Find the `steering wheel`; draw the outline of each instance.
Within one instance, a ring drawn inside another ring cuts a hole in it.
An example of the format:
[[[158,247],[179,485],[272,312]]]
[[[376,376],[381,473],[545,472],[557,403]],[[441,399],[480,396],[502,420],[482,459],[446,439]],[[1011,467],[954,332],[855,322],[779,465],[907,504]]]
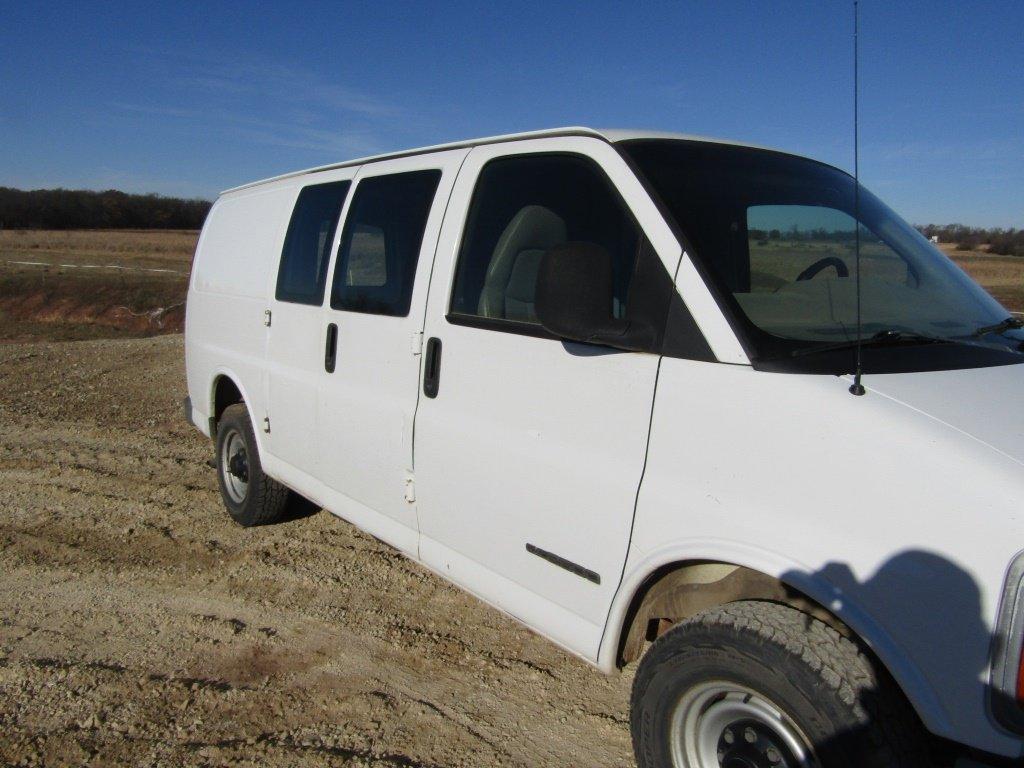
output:
[[[845,278],[849,276],[849,271],[846,263],[837,257],[829,256],[821,259],[815,262],[806,268],[797,276],[796,281],[803,281],[811,279],[823,270],[829,267],[835,267],[839,278]]]

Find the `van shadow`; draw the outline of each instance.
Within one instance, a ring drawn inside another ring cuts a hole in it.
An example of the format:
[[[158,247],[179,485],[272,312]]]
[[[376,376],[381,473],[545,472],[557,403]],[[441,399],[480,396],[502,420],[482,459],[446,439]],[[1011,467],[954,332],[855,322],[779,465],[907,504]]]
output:
[[[887,629],[902,653],[918,662],[922,669],[942,670],[941,678],[932,680],[934,687],[943,691],[947,717],[964,725],[958,730],[964,737],[997,726],[992,715],[993,696],[1002,696],[1004,705],[1009,701],[989,684],[989,664],[994,650],[992,633],[983,617],[980,591],[971,574],[941,555],[921,550],[907,550],[889,559],[869,578],[861,582],[847,564],[832,562],[812,574],[792,571],[783,575],[784,582],[798,587],[811,581],[832,585],[836,601],[871,607],[872,618]],[[862,750],[871,730],[867,722],[861,727],[834,736],[813,746],[825,765],[848,765],[849,756]],[[882,669],[879,682],[858,692],[859,700],[869,719],[883,727],[891,712],[884,689],[895,684]],[[937,737],[928,747],[932,766],[952,766],[963,750]],[[1018,761],[1005,761],[1005,765],[1020,765]]]
[[[323,510],[319,505],[292,491],[289,495],[289,499],[282,515],[272,524],[276,525],[285,524],[308,518],[318,513]]]

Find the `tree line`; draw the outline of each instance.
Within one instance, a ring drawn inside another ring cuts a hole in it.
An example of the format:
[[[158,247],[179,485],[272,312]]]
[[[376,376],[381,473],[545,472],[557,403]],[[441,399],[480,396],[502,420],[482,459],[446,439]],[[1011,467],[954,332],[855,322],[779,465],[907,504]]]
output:
[[[957,224],[943,225],[929,224],[916,227],[926,237],[937,237],[939,242],[955,244],[958,250],[985,250],[989,253],[1024,257],[1024,229],[1008,228],[997,228],[987,229]],[[854,241],[854,229],[828,230],[823,228],[801,229],[794,226],[787,230],[748,229],[748,237],[762,244],[772,241],[782,240],[789,241],[825,241],[843,243]],[[861,237],[873,237],[862,228]]]
[[[200,229],[211,206],[208,200],[167,197],[155,194],[130,194],[115,190],[97,191],[60,189],[22,190],[0,186],[0,228],[49,229]],[[977,250],[983,247],[991,253],[1024,257],[1024,229],[986,229],[957,224],[941,225],[929,224],[917,227],[927,237],[936,236],[940,242],[954,243],[960,250]],[[792,227],[790,231],[752,229],[747,234],[753,239],[761,241],[785,239],[823,240],[844,241],[852,239],[853,231],[799,230]]]
[[[115,190],[96,191],[59,189],[21,190],[0,186],[0,228],[49,229],[103,229],[107,228],[154,229],[200,229],[211,206],[211,202],[201,199],[184,199],[153,194],[130,194]]]
[[[762,242],[783,240],[788,241],[817,241],[840,242],[853,242],[855,238],[854,229],[836,229],[830,230],[822,227],[810,229],[801,229],[793,225],[788,230],[772,229],[768,230],[758,229],[748,229],[748,239]],[[862,227],[862,237],[864,231]]]
[[[940,242],[954,243],[959,250],[977,250],[986,245],[989,253],[1024,257],[1024,229],[1011,228],[1007,229],[1000,228],[988,229],[967,226],[960,224],[941,225],[930,224],[917,227],[926,237],[937,237]]]

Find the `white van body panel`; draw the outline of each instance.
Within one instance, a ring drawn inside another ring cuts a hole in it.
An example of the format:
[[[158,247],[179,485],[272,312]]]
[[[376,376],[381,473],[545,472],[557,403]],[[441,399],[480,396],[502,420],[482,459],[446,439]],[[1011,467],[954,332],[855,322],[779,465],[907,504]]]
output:
[[[268,306],[266,292],[267,274],[276,274],[283,232],[290,214],[291,190],[280,187],[269,187],[221,197],[210,211],[197,246],[186,308],[186,367],[192,404],[196,412],[192,421],[207,430],[208,418],[214,414],[214,393],[218,375],[227,375],[244,395],[263,449],[262,434],[257,427],[266,411],[266,377],[265,362],[267,338],[263,315]]]
[[[991,640],[1004,572],[1024,541],[1024,482],[1019,462],[921,410],[881,394],[888,390],[946,392],[950,404],[966,385],[989,391],[984,381],[1024,383],[1022,366],[866,377],[867,396],[851,397],[845,377],[762,373],[749,368],[665,358],[662,363],[644,481],[640,492],[627,574],[608,625],[618,627],[634,586],[661,564],[686,559],[711,559],[743,565],[780,578],[827,606],[869,643],[907,693],[930,730],[952,738],[969,732],[985,739],[975,746],[1003,754],[1019,754],[1020,740],[1000,735],[987,719],[985,703]],[[1010,423],[1006,434],[1020,433],[1024,416],[1005,414],[1005,401],[995,393],[985,417]],[[612,664],[619,637],[607,633],[602,649],[602,667]]]
[[[648,578],[662,566],[697,560],[734,563],[780,579],[830,610],[875,650],[932,732],[1003,756],[1021,756],[1022,742],[993,723],[986,704],[991,640],[1007,566],[1024,546],[1024,410],[1009,407],[1024,385],[1024,365],[941,372],[865,376],[866,397],[851,397],[844,377],[757,372],[701,274],[628,164],[609,142],[663,134],[570,129],[457,143],[440,149],[337,164],[225,192],[212,208],[199,241],[189,288],[186,318],[186,363],[192,422],[209,436],[217,380],[226,376],[238,388],[253,420],[264,470],[270,476],[434,570],[606,672],[613,671],[631,603]],[[451,324],[447,318],[456,261],[477,176],[488,159],[540,151],[585,154],[600,166],[639,223],[718,362],[701,362],[637,353],[608,352],[547,339]],[[330,309],[330,290],[344,222],[361,177],[428,168],[443,170],[422,242],[409,317],[399,318]],[[304,185],[352,179],[334,236],[326,295],[320,307],[279,302],[273,297],[283,241],[295,200]],[[443,340],[440,394],[433,400],[422,395],[424,357],[417,348],[417,334]],[[598,585],[525,551],[528,542],[596,571]],[[339,329],[336,373],[323,370],[327,324]]]
[[[871,378],[872,388],[881,394],[920,412],[987,445],[1019,463],[1024,464],[1024,419],[1019,408],[1006,406],[1020,400],[1024,379],[1019,365],[988,368],[946,371],[921,375],[876,375]],[[965,402],[971,402],[971,407],[964,407]]]
[[[351,523],[367,533],[397,549],[411,558],[417,558],[419,538],[417,532],[344,494],[323,483],[320,479],[289,464],[280,461],[272,454],[261,454],[264,470],[268,474],[330,513]]]
[[[317,415],[314,440],[307,441],[321,458],[317,474],[321,482],[355,502],[397,521],[415,537],[418,531],[416,506],[406,500],[406,482],[413,470],[413,424],[419,393],[420,351],[416,343],[423,328],[428,286],[446,201],[463,160],[469,150],[464,149],[362,165],[346,202],[346,210],[366,179],[392,174],[419,171],[441,171],[433,207],[427,220],[416,268],[409,313],[402,317],[332,309],[329,294],[320,313],[316,348],[322,352],[327,325],[337,324],[337,358],[334,373],[325,372],[320,354],[317,366]],[[337,258],[328,273],[328,289],[333,284]],[[337,253],[342,229],[339,225],[333,253]]]

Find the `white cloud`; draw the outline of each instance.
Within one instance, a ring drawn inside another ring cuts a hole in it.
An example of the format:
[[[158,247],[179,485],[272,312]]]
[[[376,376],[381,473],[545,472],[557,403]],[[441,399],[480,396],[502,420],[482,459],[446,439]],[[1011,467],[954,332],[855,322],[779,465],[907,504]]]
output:
[[[220,96],[251,96],[260,100],[287,105],[299,105],[329,113],[344,113],[375,117],[390,117],[398,114],[396,107],[381,100],[320,76],[308,69],[270,61],[250,61],[212,62],[181,59],[181,64],[170,63],[170,74],[180,85]]]
[[[380,143],[370,129],[319,128],[296,122],[286,122],[254,117],[224,109],[205,109],[113,102],[111,106],[122,112],[176,119],[188,131],[210,131],[257,144],[294,148],[345,156],[370,155],[381,151]]]
[[[272,60],[231,56],[223,59],[135,47],[133,51],[138,66],[152,84],[153,102],[115,102],[111,105],[120,112],[161,117],[180,122],[180,129],[198,133],[216,132],[246,142],[312,151],[333,157],[374,154],[385,148],[382,138],[407,131],[410,119],[398,106],[339,82],[325,77],[308,68]]]

